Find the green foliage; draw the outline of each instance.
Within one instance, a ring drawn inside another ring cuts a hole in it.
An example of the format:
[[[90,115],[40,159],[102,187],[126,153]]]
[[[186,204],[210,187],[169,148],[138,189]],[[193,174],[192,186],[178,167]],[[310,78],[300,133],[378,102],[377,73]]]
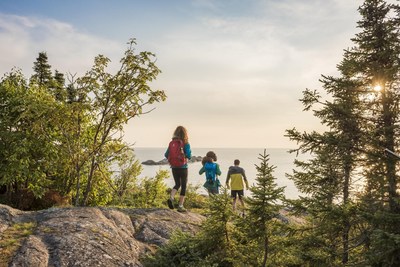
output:
[[[246,217],[247,223],[245,229],[247,236],[253,244],[255,249],[258,253],[253,254],[255,258],[248,260],[259,266],[273,266],[274,262],[275,247],[278,239],[273,237],[283,235],[280,221],[276,219],[284,201],[284,187],[278,187],[273,176],[273,171],[276,167],[269,164],[269,156],[264,149],[264,153],[259,155],[260,164],[256,165],[257,175],[255,182],[255,185],[250,188],[251,193],[251,197],[246,199],[247,207],[247,213]]]
[[[219,264],[217,266],[234,266],[233,251],[235,246],[235,242],[231,237],[232,233],[236,230],[231,222],[233,218],[234,214],[232,210],[232,204],[230,196],[226,188],[222,188],[220,194],[210,195],[208,199],[208,206],[205,215],[207,216],[207,220],[202,225],[202,230],[199,234],[200,239],[199,244],[200,248],[210,262]]]
[[[121,191],[118,191],[120,195],[116,195],[114,199],[111,204],[115,205],[130,206],[128,207],[138,208],[165,207],[165,201],[167,188],[164,180],[169,177],[168,171],[162,170],[157,173],[155,177],[146,177],[140,180],[138,180],[136,176],[131,177],[131,179],[124,190],[123,194],[121,196]],[[121,181],[120,180],[116,180],[115,183],[120,185]]]
[[[168,171],[164,170],[160,170],[154,178],[144,178],[139,186],[140,190],[136,192],[133,196],[137,202],[141,203],[140,207],[160,207],[164,206],[163,202],[165,202],[165,193],[167,188],[164,182],[165,179],[168,178]]]
[[[194,236],[180,232],[175,232],[171,237],[167,245],[160,247],[154,255],[150,255],[143,260],[144,266],[153,266],[168,267],[173,266],[180,267],[184,267],[188,266],[193,267],[204,267],[221,266],[217,264],[214,264],[204,257],[204,254],[198,245],[198,238]]]
[[[322,76],[321,82],[326,94],[306,89],[302,101],[306,111],[313,110],[314,114],[328,130],[322,133],[301,133],[295,129],[287,130],[287,136],[298,143],[299,147],[294,152],[310,153],[315,157],[305,162],[294,162],[302,171],[295,170],[290,177],[301,192],[306,195],[297,203],[298,211],[306,211],[309,218],[309,224],[305,226],[299,244],[298,254],[304,262],[313,266],[340,266],[349,264],[367,266],[395,266],[400,265],[398,247],[396,241],[398,234],[398,215],[400,211],[396,159],[383,155],[384,148],[397,152],[400,146],[398,122],[400,118],[399,101],[400,97],[399,90],[400,66],[398,60],[400,52],[399,27],[399,5],[388,4],[382,0],[365,0],[359,11],[362,17],[358,24],[360,31],[352,40],[355,45],[345,51],[342,62],[338,65],[339,77]],[[383,240],[390,245],[392,249],[384,244]],[[379,220],[380,216],[389,220]],[[327,94],[325,101],[322,96]],[[379,86],[380,90],[374,90]]]
[[[134,151],[130,149],[126,149],[118,156],[118,160],[117,169],[112,177],[113,183],[117,194],[114,200],[118,202],[123,203],[125,198],[129,191],[132,191],[137,185],[138,177],[143,169],[139,161],[135,159]]]
[[[40,197],[44,194],[44,190],[53,183],[49,175],[55,171],[51,163],[57,160],[57,147],[55,135],[59,116],[58,105],[47,92],[40,88],[29,88],[25,80],[19,71],[15,71],[3,77],[0,83],[0,148],[1,158],[3,159],[0,163],[0,183],[7,186],[14,185],[15,190],[17,191],[23,188],[29,188],[35,195]]]
[[[400,233],[390,233],[389,231],[385,231],[378,229],[372,232],[370,236],[371,239],[370,250],[367,255],[367,257],[371,263],[372,266],[383,266],[387,267],[392,266],[397,266],[400,261]],[[397,218],[396,221],[399,222],[399,218]]]
[[[199,209],[201,211],[206,208],[207,204],[207,200],[208,198],[197,193],[201,186],[202,185],[195,185],[188,183],[187,188],[185,199],[185,207],[191,210]]]
[[[231,240],[231,236],[236,230],[231,222],[234,217],[231,200],[228,193],[225,188],[221,194],[217,195],[211,195],[208,199],[207,204],[207,208],[205,212],[207,219],[202,225],[200,232],[193,236],[179,232],[175,233],[167,245],[159,248],[155,254],[146,260],[146,266],[242,266],[234,258],[235,240]]]
[[[154,63],[153,54],[148,52],[135,53],[134,46],[136,44],[134,38],[129,42],[129,46],[121,60],[121,67],[117,73],[113,75],[106,71],[110,59],[101,55],[96,57],[92,69],[84,76],[77,79],[76,84],[77,91],[83,91],[87,96],[83,99],[89,103],[87,112],[92,119],[92,123],[89,127],[91,134],[88,142],[89,148],[84,156],[84,160],[88,165],[89,171],[87,177],[87,181],[83,188],[83,197],[80,202],[84,205],[88,204],[91,194],[95,187],[97,166],[101,163],[98,157],[99,153],[104,154],[104,147],[113,140],[113,136],[120,134],[127,121],[146,112],[143,108],[156,102],[164,101],[166,97],[163,91],[157,90],[153,90],[148,84],[161,72]],[[116,151],[110,151],[110,153],[116,153]],[[104,160],[109,159],[105,155]],[[76,189],[80,192],[80,187]]]
[[[51,83],[53,78],[52,79],[51,72],[51,66],[48,62],[48,58],[46,53],[44,52],[40,52],[38,57],[34,63],[34,68],[33,66],[34,73],[31,78],[31,82],[37,84],[38,86],[45,87],[50,86]]]
[[[148,260],[146,266],[267,266],[301,266],[302,260],[294,256],[287,256],[287,252],[295,251],[295,246],[285,247],[290,241],[287,235],[287,230],[277,218],[283,201],[283,188],[276,187],[272,173],[275,167],[268,164],[268,156],[264,150],[264,154],[260,156],[261,164],[257,167],[258,173],[257,184],[251,188],[252,196],[246,200],[248,207],[245,211],[245,218],[232,210],[232,200],[227,189],[223,187],[220,194],[209,196],[205,212],[206,220],[202,225],[201,230],[194,236],[179,233],[171,239],[169,243],[161,248],[152,256]],[[268,240],[268,252],[266,248],[266,240]],[[266,253],[268,253],[268,261],[266,261]]]
[[[150,112],[144,108],[165,100],[164,91],[152,89],[149,85],[160,72],[155,63],[155,56],[149,52],[135,52],[135,40],[131,39],[121,61],[121,67],[115,74],[107,73],[108,58],[102,55],[96,57],[92,68],[82,77],[69,76],[70,85],[66,85],[64,75],[57,71],[53,74],[45,52],[40,53],[34,65],[34,72],[28,84],[20,71],[14,71],[4,76],[0,82],[0,155],[3,160],[0,164],[0,185],[6,185],[9,201],[21,191],[28,191],[40,198],[47,190],[55,190],[66,196],[71,196],[75,205],[100,205],[112,202],[116,191],[118,196],[122,198],[134,174],[128,173],[138,169],[137,164],[126,170],[125,178],[119,179],[119,184],[113,185],[113,169],[130,148],[122,141],[124,125],[130,120],[138,116]],[[160,183],[162,176],[155,181],[143,180],[142,189],[149,194],[149,201],[145,205],[160,205],[160,202],[155,200],[163,189]]]

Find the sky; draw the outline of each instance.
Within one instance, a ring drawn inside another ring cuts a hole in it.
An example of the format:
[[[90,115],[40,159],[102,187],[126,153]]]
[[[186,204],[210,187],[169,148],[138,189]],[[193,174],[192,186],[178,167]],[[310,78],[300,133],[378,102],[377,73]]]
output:
[[[135,37],[137,43],[136,50],[153,52],[156,56],[156,64],[161,71],[156,80],[150,84],[152,88],[166,91],[167,99],[150,107],[155,109],[150,112],[132,120],[125,127],[125,141],[137,147],[166,147],[176,127],[180,125],[187,127],[191,146],[201,148],[237,147],[242,148],[293,148],[297,145],[285,136],[285,130],[295,128],[301,131],[319,131],[324,128],[311,112],[303,112],[303,106],[299,100],[305,88],[321,90],[320,75],[337,75],[336,65],[343,59],[343,50],[352,46],[351,38],[358,32],[357,23],[360,19],[358,8],[364,2],[360,0],[144,0],[0,0],[0,76],[16,68],[21,69],[27,79],[32,73],[33,63],[40,52],[46,52],[51,66],[61,72],[82,75],[92,67],[95,56],[102,54],[111,59],[110,73],[116,68],[126,49],[128,40]]]

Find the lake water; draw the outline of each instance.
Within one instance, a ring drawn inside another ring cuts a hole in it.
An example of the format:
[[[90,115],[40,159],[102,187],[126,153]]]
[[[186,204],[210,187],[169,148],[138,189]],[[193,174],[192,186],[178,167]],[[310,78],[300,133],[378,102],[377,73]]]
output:
[[[254,183],[257,171],[254,164],[260,165],[259,154],[263,154],[264,149],[250,148],[192,148],[192,156],[205,156],[206,153],[211,150],[215,152],[217,156],[217,162],[220,166],[222,173],[220,177],[221,183],[225,184],[226,177],[229,166],[232,166],[235,159],[240,159],[240,167],[244,168],[250,185]],[[286,178],[286,173],[291,173],[294,166],[293,162],[296,157],[295,153],[289,154],[288,149],[282,148],[272,148],[266,150],[269,155],[269,164],[276,166],[273,175],[276,179],[277,186],[285,187],[285,196],[292,199],[298,198],[299,193],[292,181]],[[137,159],[141,162],[149,160],[159,161],[163,159],[166,148],[135,148],[134,150]],[[189,168],[188,183],[195,185],[203,184],[205,180],[204,174],[199,176],[198,172],[202,166],[200,161],[195,163],[189,163]],[[140,177],[154,177],[159,170],[170,170],[169,165],[158,165],[154,166],[142,165],[143,169],[142,173]],[[174,184],[171,172],[170,177],[165,182],[170,188]],[[205,194],[206,192],[202,186],[198,193]],[[301,156],[300,159],[305,158],[305,156]]]

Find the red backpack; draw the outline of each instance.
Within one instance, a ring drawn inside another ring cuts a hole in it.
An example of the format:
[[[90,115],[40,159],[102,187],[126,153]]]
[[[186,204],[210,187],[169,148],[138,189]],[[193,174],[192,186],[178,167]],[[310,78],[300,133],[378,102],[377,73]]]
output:
[[[173,167],[181,167],[185,164],[187,163],[183,148],[184,148],[184,144],[182,140],[180,139],[173,139],[169,144],[169,148],[168,161],[172,168]]]

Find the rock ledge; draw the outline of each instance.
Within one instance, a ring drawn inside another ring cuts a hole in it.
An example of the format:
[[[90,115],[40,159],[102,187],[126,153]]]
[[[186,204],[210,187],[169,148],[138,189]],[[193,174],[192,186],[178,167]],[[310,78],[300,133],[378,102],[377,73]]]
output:
[[[141,257],[168,242],[171,235],[177,229],[194,234],[198,231],[204,217],[198,214],[189,212],[185,213],[179,213],[175,210],[161,209],[134,209],[91,207],[80,207],[52,208],[45,210],[29,212],[20,211],[0,204],[0,237],[10,227],[16,224],[33,223],[33,232],[23,240],[21,246],[10,260],[8,266],[106,266],[143,266],[140,261]]]

